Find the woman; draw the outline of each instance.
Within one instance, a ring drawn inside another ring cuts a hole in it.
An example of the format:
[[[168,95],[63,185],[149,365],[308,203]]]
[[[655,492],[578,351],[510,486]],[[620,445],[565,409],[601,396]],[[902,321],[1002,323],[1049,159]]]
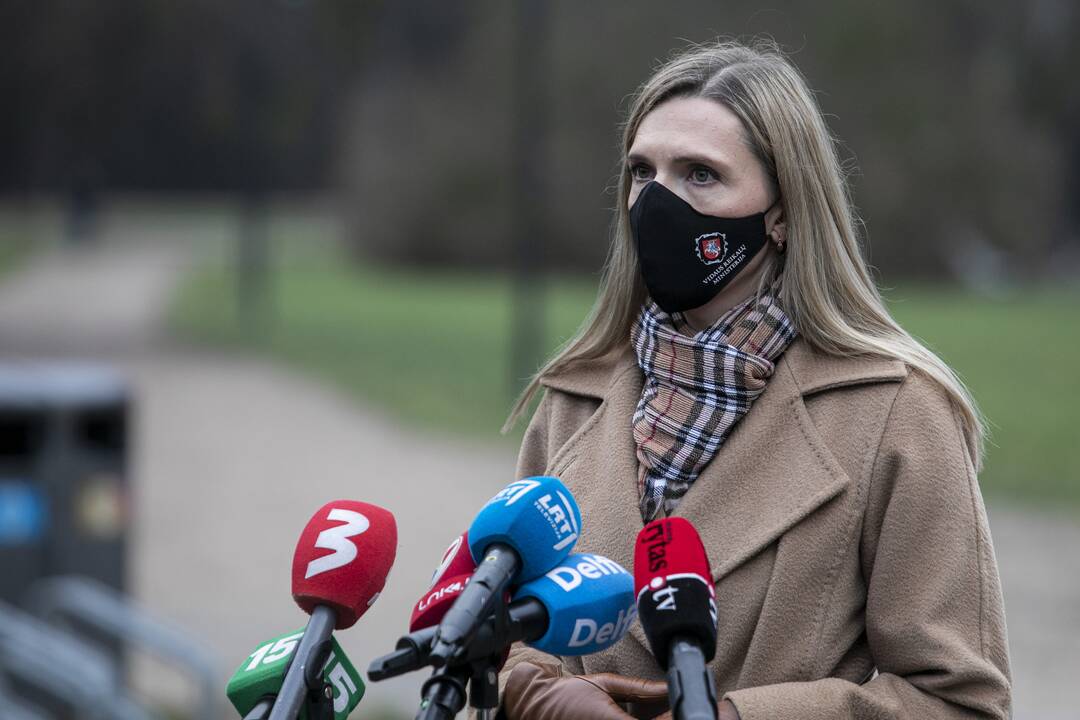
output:
[[[699,529],[710,557],[718,602],[720,640],[711,666],[722,701],[720,718],[1007,718],[1010,706],[1010,678],[1000,584],[976,472],[980,465],[983,427],[973,402],[953,371],[894,322],[880,299],[860,250],[854,215],[830,135],[804,79],[772,45],[749,47],[727,42],[690,49],[662,66],[639,90],[623,132],[625,160],[610,255],[596,305],[579,334],[542,368],[516,407],[511,422],[542,387],[544,394],[520,448],[518,475],[551,474],[562,477],[579,501],[584,522],[577,551],[599,553],[630,567],[634,540],[644,521],[670,513],[686,517]],[[628,637],[603,654],[559,659],[517,646],[502,673],[504,712],[511,718],[627,718],[626,707],[644,716],[661,711],[666,685],[637,623]]]

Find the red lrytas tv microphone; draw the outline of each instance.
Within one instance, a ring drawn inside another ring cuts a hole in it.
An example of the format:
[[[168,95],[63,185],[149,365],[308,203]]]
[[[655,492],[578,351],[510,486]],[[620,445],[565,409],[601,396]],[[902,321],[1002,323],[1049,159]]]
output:
[[[433,588],[445,579],[463,575],[470,575],[475,571],[476,565],[469,548],[467,530],[454,539],[444,552],[439,565],[434,572],[429,587]]]
[[[716,719],[716,696],[713,678],[706,665],[715,656],[717,636],[717,613],[714,587],[706,551],[698,533],[692,524],[684,518],[673,517],[652,521],[641,530],[636,541],[634,561],[634,578],[639,618],[655,658],[668,675],[670,705],[675,719]]]
[[[297,604],[310,615],[318,605],[330,606],[336,613],[336,629],[349,628],[372,605],[383,588],[396,556],[397,532],[394,516],[389,511],[371,504],[348,500],[329,502],[315,513],[302,532],[294,554],[292,569],[292,593]]]

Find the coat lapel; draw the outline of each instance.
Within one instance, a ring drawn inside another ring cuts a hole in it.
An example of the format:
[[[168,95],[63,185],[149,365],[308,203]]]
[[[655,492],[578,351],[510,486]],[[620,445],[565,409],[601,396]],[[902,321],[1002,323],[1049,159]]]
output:
[[[698,530],[708,553],[714,580],[718,582],[820,507],[841,493],[851,482],[815,428],[802,397],[833,387],[903,377],[903,364],[885,360],[869,360],[864,364],[845,362],[838,365],[809,350],[799,338],[779,360],[768,386],[688,491],[674,514],[690,520]],[[550,471],[567,481],[582,508],[584,533],[576,551],[602,554],[632,570],[635,537],[643,525],[638,506],[637,463],[631,423],[644,380],[631,351],[603,363],[605,383],[585,374],[544,381],[550,387],[603,399],[595,415],[568,441],[552,461]],[[635,623],[630,631],[641,644],[648,644],[639,623]]]
[[[810,419],[786,357],[782,356],[766,388],[686,494],[675,513],[691,521],[698,529],[709,555],[714,580],[719,581],[823,504],[838,495],[851,481],[827,448]]]
[[[557,389],[603,398],[593,418],[571,437],[553,459],[549,471],[563,479],[572,490],[582,510],[582,526],[586,530],[574,551],[601,554],[614,560],[632,572],[634,543],[638,532],[643,526],[638,506],[636,449],[630,422],[643,386],[643,376],[631,352],[616,360],[607,375],[608,387],[592,390],[593,386],[573,382],[563,383],[556,380],[544,383]]]

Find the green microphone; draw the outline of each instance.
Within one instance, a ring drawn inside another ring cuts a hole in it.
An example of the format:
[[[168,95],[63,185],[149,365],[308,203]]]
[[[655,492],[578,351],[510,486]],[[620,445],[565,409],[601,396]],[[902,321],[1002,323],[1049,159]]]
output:
[[[261,645],[243,661],[228,683],[226,689],[227,697],[242,717],[248,720],[256,720],[267,717],[279,692],[303,633],[303,629],[271,640]],[[302,706],[298,717],[302,720],[345,720],[359,703],[365,691],[363,680],[336,640],[331,636],[328,657],[322,667],[323,693],[317,697],[313,695]]]

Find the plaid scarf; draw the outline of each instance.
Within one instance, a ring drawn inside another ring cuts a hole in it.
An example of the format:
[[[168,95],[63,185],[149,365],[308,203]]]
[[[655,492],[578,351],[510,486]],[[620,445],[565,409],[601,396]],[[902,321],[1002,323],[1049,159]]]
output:
[[[795,328],[776,300],[775,287],[758,298],[753,297],[728,311],[711,327],[690,337],[679,332],[688,326],[682,313],[667,314],[650,300],[645,303],[630,336],[645,379],[642,394],[633,417],[633,430],[639,463],[638,487],[643,521],[650,522],[661,511],[668,516],[764,388],[773,373],[775,362],[796,336]]]

